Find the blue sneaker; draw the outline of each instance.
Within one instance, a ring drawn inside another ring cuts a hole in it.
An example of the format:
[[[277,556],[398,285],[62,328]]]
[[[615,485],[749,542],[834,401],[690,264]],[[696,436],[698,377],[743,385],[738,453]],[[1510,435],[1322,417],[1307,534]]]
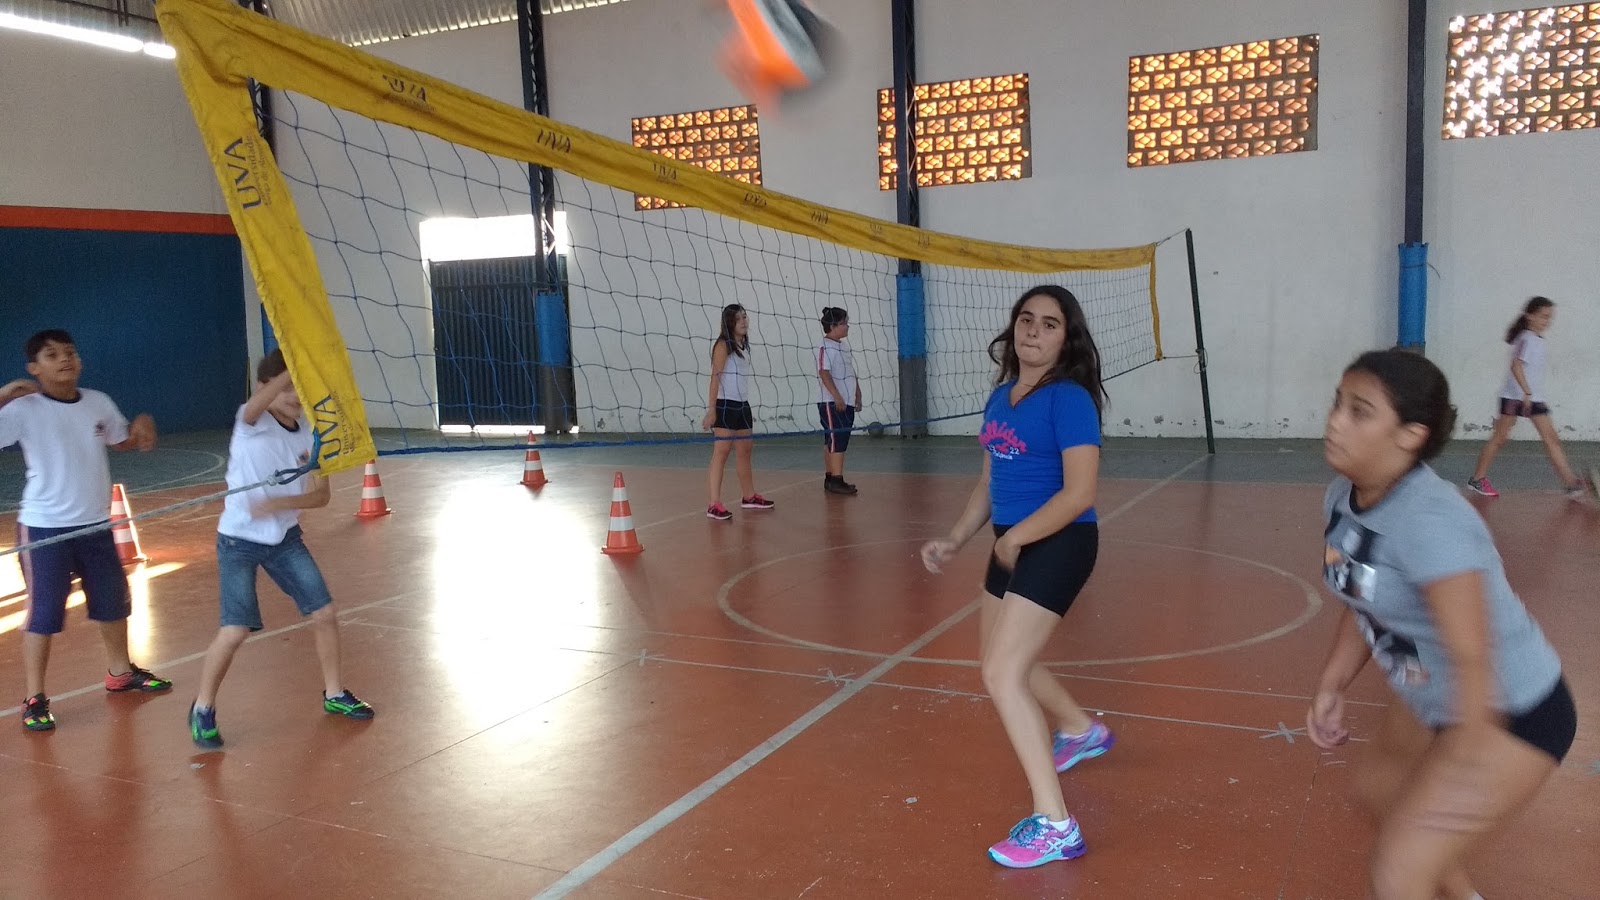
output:
[[[1087,849],[1076,820],[1069,816],[1066,829],[1057,829],[1045,815],[1036,815],[1021,820],[1011,831],[1006,839],[992,846],[987,853],[994,861],[1009,868],[1032,868],[1057,860],[1071,859],[1083,856]]]
[[[1055,768],[1058,773],[1064,772],[1081,761],[1101,756],[1115,745],[1115,737],[1108,727],[1099,721],[1095,721],[1087,733],[1079,736],[1069,736],[1057,731],[1052,735],[1052,746]]]
[[[224,744],[216,723],[216,713],[214,708],[201,711],[196,708],[195,704],[191,704],[188,719],[192,739],[197,747],[203,750],[220,750]]]

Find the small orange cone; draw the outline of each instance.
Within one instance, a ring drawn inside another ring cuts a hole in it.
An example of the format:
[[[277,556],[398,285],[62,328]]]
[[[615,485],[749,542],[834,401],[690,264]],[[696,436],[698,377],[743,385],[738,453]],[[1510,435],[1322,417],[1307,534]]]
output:
[[[539,488],[548,483],[543,468],[539,452],[535,446],[535,434],[530,430],[528,437],[528,448],[525,454],[525,464],[521,484],[526,487],[533,488]]]
[[[610,514],[610,521],[606,545],[602,549],[604,554],[615,555],[629,555],[641,553],[644,549],[637,538],[633,522],[632,514],[621,471],[615,475]]]
[[[360,508],[355,515],[359,518],[375,518],[389,515],[391,511],[386,503],[375,459],[365,465],[364,476]]]
[[[124,566],[147,561],[148,557],[142,553],[134,526],[130,518],[131,513],[122,484],[113,484],[112,488],[110,518],[113,524],[112,531],[120,561]]]

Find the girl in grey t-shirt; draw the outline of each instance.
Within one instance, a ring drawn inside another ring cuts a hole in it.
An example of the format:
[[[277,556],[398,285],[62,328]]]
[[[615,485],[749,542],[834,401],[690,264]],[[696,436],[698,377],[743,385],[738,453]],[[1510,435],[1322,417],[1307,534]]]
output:
[[[1372,895],[1379,898],[1477,897],[1463,867],[1467,852],[1533,795],[1564,758],[1576,733],[1576,713],[1555,651],[1511,588],[1486,524],[1460,493],[1427,465],[1447,443],[1455,420],[1447,380],[1433,362],[1405,350],[1364,353],[1345,371],[1326,424],[1325,456],[1337,475],[1325,495],[1325,582],[1346,607],[1307,719],[1308,734],[1319,747],[1334,748],[1349,739],[1343,723],[1343,693],[1370,658],[1378,662],[1396,696],[1357,777],[1358,791],[1380,826],[1371,861]]]

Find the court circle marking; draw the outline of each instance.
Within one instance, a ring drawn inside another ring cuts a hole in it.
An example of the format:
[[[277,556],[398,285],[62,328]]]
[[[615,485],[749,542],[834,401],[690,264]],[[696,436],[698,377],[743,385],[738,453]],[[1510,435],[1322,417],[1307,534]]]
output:
[[[1042,663],[1048,667],[1092,667],[1177,660],[1222,653],[1245,648],[1270,641],[1294,632],[1312,620],[1321,610],[1323,601],[1317,589],[1298,575],[1264,562],[1217,551],[1134,539],[1109,539],[1102,537],[1102,542],[1157,548],[1172,551],[1199,554],[1242,564],[1266,571],[1284,578],[1302,589],[1306,605],[1291,621],[1265,632],[1239,640],[1196,649],[1138,656],[1098,659],[1052,661]],[[818,548],[782,556],[750,567],[733,575],[718,588],[716,595],[717,606],[728,619],[748,630],[790,645],[820,651],[882,660],[890,658],[893,654],[843,647],[796,637],[763,626],[733,608],[729,599],[734,588],[748,577],[768,568],[806,557],[839,550],[902,544],[920,544],[925,541],[919,538],[871,541]],[[976,667],[980,661],[919,656],[908,656],[905,661],[931,664]]]

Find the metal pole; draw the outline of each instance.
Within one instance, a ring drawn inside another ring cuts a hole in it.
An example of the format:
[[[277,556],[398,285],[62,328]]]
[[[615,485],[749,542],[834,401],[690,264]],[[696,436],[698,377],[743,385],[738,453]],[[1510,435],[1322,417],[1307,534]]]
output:
[[[927,376],[925,281],[920,260],[900,259],[897,280],[898,379],[902,438],[927,436],[929,412]],[[915,23],[915,0],[891,0],[895,149],[897,164],[896,184],[897,220],[901,224],[920,228],[920,201],[914,150],[916,62]]]
[[[574,423],[574,384],[570,356],[570,328],[565,289],[560,276],[554,231],[555,207],[554,171],[547,167],[530,165],[528,169],[530,204],[536,231],[535,324],[537,335],[536,395],[541,423],[551,433],[567,433]],[[549,117],[549,92],[541,0],[517,0],[518,27],[525,109],[541,116]]]
[[[1185,238],[1192,303],[1199,374],[1200,378],[1205,429],[1208,452],[1214,455],[1216,451],[1208,374],[1208,360],[1204,343],[1200,302],[1198,292],[1198,282],[1192,229],[1185,229]]]

